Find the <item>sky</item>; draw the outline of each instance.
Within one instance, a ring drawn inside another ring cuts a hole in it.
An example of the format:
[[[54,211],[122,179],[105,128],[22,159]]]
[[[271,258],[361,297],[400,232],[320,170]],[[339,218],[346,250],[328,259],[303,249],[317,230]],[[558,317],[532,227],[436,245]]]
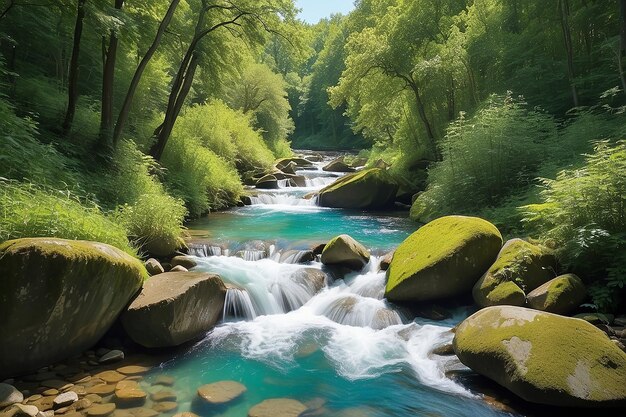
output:
[[[296,0],[296,6],[303,11],[298,16],[305,21],[311,23],[317,23],[320,19],[331,16],[331,14],[338,13],[346,14],[354,8],[354,0]]]

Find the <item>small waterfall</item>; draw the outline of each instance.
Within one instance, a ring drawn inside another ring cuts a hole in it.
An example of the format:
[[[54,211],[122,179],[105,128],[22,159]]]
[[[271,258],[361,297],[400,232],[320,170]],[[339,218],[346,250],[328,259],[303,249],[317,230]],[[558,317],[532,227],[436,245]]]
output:
[[[320,176],[321,177],[316,177],[306,178],[306,187],[309,188],[314,188],[319,189],[331,184],[332,183],[337,179],[336,177]]]
[[[246,290],[234,287],[231,286],[227,289],[223,314],[224,319],[231,317],[235,319],[242,319],[249,320],[254,319],[257,315],[256,310],[251,298]]]
[[[245,249],[247,250],[243,250],[236,252],[235,256],[250,262],[258,261],[267,257],[267,253],[265,251],[261,250],[249,250]]]
[[[314,202],[312,200],[308,200],[292,195],[287,194],[269,193],[261,193],[256,196],[251,196],[250,199],[252,205],[263,205],[286,206],[314,206]]]
[[[229,254],[228,249],[224,249],[218,246],[207,244],[193,244],[189,246],[189,255],[198,257],[221,256],[228,256]]]
[[[313,307],[315,312],[328,318],[337,323],[351,326],[362,327],[367,327],[378,330],[394,325],[398,325],[402,324],[402,319],[397,312],[388,308],[384,302],[367,297],[362,297],[355,295],[348,295],[341,293],[329,295],[326,300]]]
[[[284,179],[280,180],[277,180],[278,186],[280,188],[286,188],[291,187],[291,180],[289,179]]]

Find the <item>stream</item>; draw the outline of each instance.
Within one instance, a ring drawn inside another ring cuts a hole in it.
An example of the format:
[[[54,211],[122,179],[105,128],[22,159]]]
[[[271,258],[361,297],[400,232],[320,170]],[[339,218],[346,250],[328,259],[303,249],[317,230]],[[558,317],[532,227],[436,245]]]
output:
[[[165,374],[175,377],[180,412],[191,411],[201,416],[245,417],[252,406],[266,399],[285,397],[296,399],[310,408],[305,415],[334,416],[411,416],[446,417],[511,415],[494,408],[445,375],[447,371],[465,369],[455,357],[431,354],[433,348],[452,341],[451,328],[467,316],[466,310],[455,311],[449,320],[437,321],[410,317],[384,300],[385,272],[379,272],[380,256],[394,248],[418,227],[403,212],[368,213],[322,208],[302,197],[334,181],[339,174],[330,174],[320,170],[332,156],[328,155],[312,169],[296,172],[307,177],[307,187],[260,191],[252,205],[214,214],[188,226],[195,236],[206,243],[191,248],[199,265],[192,270],[218,273],[229,286],[223,321],[201,341],[153,371],[149,379]],[[302,277],[325,269],[321,263],[293,264],[299,253],[342,233],[349,234],[369,248],[374,256],[363,270],[335,280],[330,277],[317,288]],[[236,402],[220,408],[208,408],[196,399],[198,386],[223,380],[235,380],[247,386],[247,392]]]

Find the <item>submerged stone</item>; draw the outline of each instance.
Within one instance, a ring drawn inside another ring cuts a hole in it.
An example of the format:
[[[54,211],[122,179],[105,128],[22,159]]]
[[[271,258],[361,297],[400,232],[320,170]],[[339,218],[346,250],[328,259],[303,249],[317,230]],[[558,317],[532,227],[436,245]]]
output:
[[[199,397],[207,403],[216,405],[219,404],[224,404],[235,400],[245,393],[248,389],[242,384],[235,381],[220,381],[217,382],[201,386],[197,391]]]
[[[287,398],[277,398],[275,399],[268,399],[256,405],[249,410],[248,417],[299,417],[308,409],[302,402]]]

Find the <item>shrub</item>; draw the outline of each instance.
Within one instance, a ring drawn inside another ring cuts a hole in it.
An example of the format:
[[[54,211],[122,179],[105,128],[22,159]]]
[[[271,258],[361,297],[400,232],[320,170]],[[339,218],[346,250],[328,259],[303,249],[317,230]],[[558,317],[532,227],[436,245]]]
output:
[[[181,246],[181,233],[186,212],[184,202],[163,193],[141,195],[132,205],[128,204],[119,207],[114,216],[115,221],[124,226],[128,237],[136,246],[146,249],[156,245],[165,253],[172,253]]]
[[[582,168],[560,171],[555,180],[545,179],[541,180],[545,188],[541,193],[542,203],[523,206],[521,209],[528,225],[544,239],[552,239],[559,248],[562,260],[581,276],[598,280],[591,290],[595,306],[601,310],[616,308],[620,299],[620,293],[626,285],[626,141],[620,141],[611,146],[609,141],[596,142],[595,152],[586,156],[586,163]]]
[[[430,169],[428,179],[428,188],[419,198],[412,212],[412,217],[427,221],[430,217],[454,213],[471,213],[483,208],[497,205],[504,199],[509,197],[519,189],[527,187],[533,180],[549,146],[549,140],[556,137],[556,126],[552,118],[536,110],[528,109],[527,104],[509,94],[503,97],[492,96],[486,107],[478,111],[474,117],[467,119],[463,116],[451,124],[441,145],[443,160]]]
[[[132,255],[136,255],[136,251],[130,244],[127,238],[125,229],[120,225],[108,219],[97,205],[88,199],[82,198],[68,190],[60,191],[27,183],[5,180],[0,180],[0,241],[26,237],[53,237],[71,239],[96,241],[112,245]]]

